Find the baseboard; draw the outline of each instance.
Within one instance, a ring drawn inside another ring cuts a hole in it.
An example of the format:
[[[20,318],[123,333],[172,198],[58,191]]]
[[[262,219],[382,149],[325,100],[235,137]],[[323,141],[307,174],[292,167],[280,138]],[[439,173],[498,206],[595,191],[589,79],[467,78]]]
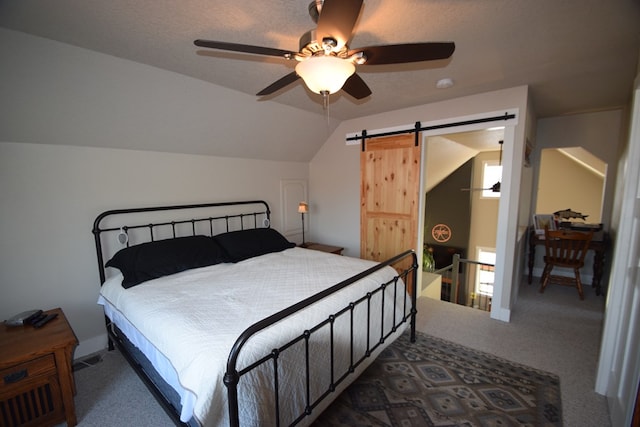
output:
[[[74,353],[74,360],[77,360],[107,348],[107,333],[102,334],[97,336],[80,342]]]
[[[503,308],[500,308],[496,306],[492,306],[491,309],[490,317],[493,319],[498,320],[505,322],[510,322],[510,316],[511,310]]]

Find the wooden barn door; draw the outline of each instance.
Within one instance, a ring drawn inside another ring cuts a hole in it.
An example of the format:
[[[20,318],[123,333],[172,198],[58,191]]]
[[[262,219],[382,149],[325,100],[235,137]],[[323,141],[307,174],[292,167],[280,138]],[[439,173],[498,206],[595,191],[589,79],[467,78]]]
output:
[[[419,134],[412,133],[403,135],[366,139],[364,149],[361,154],[361,258],[382,261],[409,249],[416,249],[418,233],[420,161],[421,155],[420,144],[421,139]],[[411,261],[407,260],[406,264],[396,266],[397,269],[408,267]]]

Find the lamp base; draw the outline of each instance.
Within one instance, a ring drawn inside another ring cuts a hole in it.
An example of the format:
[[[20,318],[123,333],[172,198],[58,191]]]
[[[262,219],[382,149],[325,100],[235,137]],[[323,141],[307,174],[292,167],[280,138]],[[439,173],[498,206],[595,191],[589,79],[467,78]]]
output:
[[[306,247],[305,238],[305,234],[304,217],[304,212],[301,212],[302,226],[302,244],[299,246],[304,247]]]

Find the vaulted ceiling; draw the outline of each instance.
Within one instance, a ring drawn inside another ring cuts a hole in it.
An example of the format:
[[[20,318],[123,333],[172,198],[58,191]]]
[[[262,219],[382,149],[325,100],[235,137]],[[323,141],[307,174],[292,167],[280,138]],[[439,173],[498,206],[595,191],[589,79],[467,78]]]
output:
[[[637,68],[640,45],[640,3],[636,0],[482,0],[365,0],[350,46],[354,48],[373,45],[433,41],[454,41],[457,47],[451,59],[406,65],[358,66],[358,72],[374,93],[360,102],[342,93],[331,96],[331,117],[342,120],[525,84],[530,85],[534,106],[539,117],[616,108],[628,102]],[[252,95],[293,70],[294,62],[271,57],[208,50],[194,46],[193,41],[199,38],[263,46],[298,51],[298,37],[315,26],[308,13],[309,0],[278,0],[243,2],[232,0],[204,1],[126,0],[0,0],[0,26],[134,61],[189,76]],[[280,103],[311,112],[322,113],[321,100],[299,81],[266,98],[268,102]],[[436,81],[450,77],[455,85],[447,89],[436,89]]]

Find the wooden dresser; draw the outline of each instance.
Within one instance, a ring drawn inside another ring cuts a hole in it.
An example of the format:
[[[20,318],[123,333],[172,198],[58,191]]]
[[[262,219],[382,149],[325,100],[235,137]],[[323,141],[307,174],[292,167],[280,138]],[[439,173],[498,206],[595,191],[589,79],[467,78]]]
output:
[[[61,309],[58,308],[45,313],[58,313],[57,317],[38,329],[30,325],[13,327],[0,324],[0,426],[52,426],[66,421],[68,427],[72,427],[77,424],[74,401],[75,389],[72,367],[73,352],[78,342],[76,337]]]

